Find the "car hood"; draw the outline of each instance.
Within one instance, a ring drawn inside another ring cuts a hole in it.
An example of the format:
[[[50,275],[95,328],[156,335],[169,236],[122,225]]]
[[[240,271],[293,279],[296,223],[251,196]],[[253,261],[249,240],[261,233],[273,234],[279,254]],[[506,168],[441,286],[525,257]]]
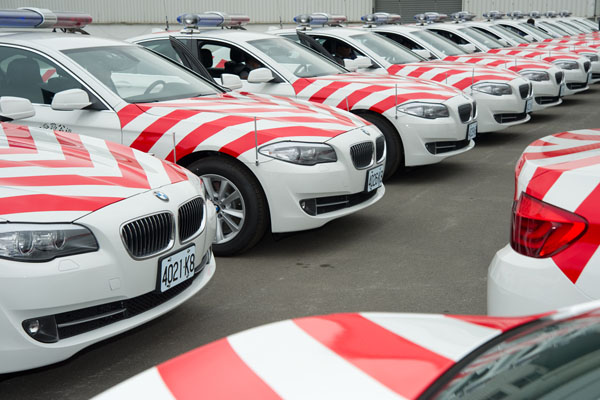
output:
[[[28,222],[68,222],[113,203],[146,191],[170,184],[189,179],[189,172],[175,165],[160,160],[127,147],[85,136],[18,125],[1,123],[0,131],[0,218],[11,221]]]
[[[447,84],[459,89],[463,90],[475,83],[484,81],[507,82],[520,77],[518,74],[504,69],[494,68],[482,65],[441,61],[428,61],[426,62],[399,64],[390,66],[387,71],[391,74],[419,78],[426,79]]]
[[[540,49],[517,47],[507,48],[489,50],[489,54],[499,54],[517,57],[537,59],[552,62],[558,60],[578,60],[583,56],[580,56],[576,53],[564,51],[556,51],[549,49]]]
[[[421,394],[441,375],[475,349],[506,331],[538,318],[534,317],[515,318],[385,313],[350,313],[293,319],[263,326],[232,335],[189,352],[140,374],[100,395],[97,399],[117,399],[134,392],[138,397],[167,398],[215,398],[228,399],[251,398],[269,399],[282,398],[339,398],[386,399],[415,398]]]
[[[479,53],[469,54],[444,57],[444,61],[467,63],[474,63],[488,66],[489,67],[506,68],[518,73],[523,70],[531,69],[546,70],[556,67],[551,63],[537,59],[510,56],[501,54]]]
[[[125,131],[135,125],[134,131],[139,132],[139,137],[130,145],[136,149],[147,152],[151,151],[171,161],[174,154],[163,154],[161,148],[154,147],[165,134],[175,134],[177,143],[176,154],[178,159],[193,152],[200,143],[207,145],[216,145],[215,150],[224,152],[235,157],[259,145],[281,138],[293,138],[308,141],[322,142],[354,129],[362,127],[369,123],[359,117],[332,107],[288,98],[240,92],[231,92],[217,95],[160,102],[129,104],[117,112]],[[140,130],[138,126],[147,127]]]
[[[574,284],[586,265],[597,250],[600,227],[600,213],[597,208],[600,201],[600,128],[564,132],[539,139],[529,145],[519,159],[516,169],[516,181],[515,200],[524,192],[540,200],[581,216],[587,220],[588,228],[577,242],[552,257],[552,259]]]

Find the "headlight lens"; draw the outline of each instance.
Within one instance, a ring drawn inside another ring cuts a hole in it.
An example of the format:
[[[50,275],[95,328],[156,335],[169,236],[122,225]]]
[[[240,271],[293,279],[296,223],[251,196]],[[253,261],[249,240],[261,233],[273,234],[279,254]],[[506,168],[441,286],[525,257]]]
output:
[[[0,258],[6,258],[16,261],[37,262],[48,261],[58,257],[84,253],[98,250],[98,244],[92,233],[85,227],[73,224],[37,224],[3,223],[0,227]]]
[[[595,62],[599,61],[599,55],[594,53],[583,53],[579,54],[582,55],[588,58],[590,61]]]
[[[442,104],[433,103],[415,102],[404,104],[397,107],[398,111],[423,118],[431,119],[444,118],[449,116],[448,108]]]
[[[550,76],[547,72],[541,71],[521,71],[520,75],[532,81],[540,82],[543,81],[548,81],[550,80]]]
[[[270,157],[284,161],[302,165],[314,165],[320,163],[337,162],[337,157],[334,149],[329,145],[321,143],[309,143],[301,142],[287,141],[270,144],[259,148],[259,152],[264,155]]]
[[[479,83],[472,86],[473,90],[484,93],[497,96],[508,95],[512,94],[512,89],[508,84],[494,83]]]
[[[553,62],[555,65],[562,69],[569,70],[574,70],[579,69],[579,65],[576,61],[570,60],[559,60]]]

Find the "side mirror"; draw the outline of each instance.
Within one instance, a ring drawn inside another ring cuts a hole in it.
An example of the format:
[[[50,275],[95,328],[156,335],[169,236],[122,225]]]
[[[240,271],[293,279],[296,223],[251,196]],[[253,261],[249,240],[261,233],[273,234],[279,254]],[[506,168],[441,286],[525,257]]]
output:
[[[234,90],[242,88],[242,82],[239,76],[238,75],[222,73],[221,78],[222,85],[232,90]]]
[[[431,59],[431,52],[425,49],[414,49],[412,51],[421,57],[427,59]]]
[[[373,64],[372,60],[367,57],[362,56],[358,56],[354,61],[358,69],[369,68],[373,66]]]
[[[473,44],[469,43],[465,44],[458,45],[468,53],[473,53],[477,52],[477,48]]]
[[[52,110],[72,111],[75,110],[80,110],[90,105],[89,96],[84,90],[80,89],[69,89],[56,93],[53,98],[51,105]]]
[[[348,70],[352,72],[355,72],[358,68],[357,64],[356,64],[355,60],[349,59],[344,59],[344,67]]]
[[[250,71],[247,79],[248,83],[264,83],[272,81],[274,78],[272,72],[267,68],[258,68]]]
[[[31,117],[35,115],[35,111],[31,103],[28,99],[17,97],[3,96],[5,97],[0,97],[0,119],[16,120],[23,119]]]
[[[503,39],[504,38],[500,38],[496,40],[501,43],[503,46],[507,47],[511,46],[510,45],[507,40]]]

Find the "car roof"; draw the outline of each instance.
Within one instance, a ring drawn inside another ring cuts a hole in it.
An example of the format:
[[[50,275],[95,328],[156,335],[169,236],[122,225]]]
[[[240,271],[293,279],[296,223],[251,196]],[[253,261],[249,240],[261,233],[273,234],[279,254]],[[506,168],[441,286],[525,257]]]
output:
[[[66,33],[42,31],[11,31],[0,33],[0,43],[11,43],[36,48],[50,48],[57,51],[61,51],[69,49],[96,47],[132,45],[122,41],[85,35]]]
[[[217,39],[221,38],[229,40],[245,42],[251,40],[271,38],[276,36],[268,33],[239,29],[207,29],[205,30],[194,30],[191,32],[185,30],[173,31],[169,32],[165,31],[157,32],[149,34],[130,38],[126,40],[133,42],[149,40],[155,38],[161,38],[171,36],[175,36],[179,37],[188,36],[192,38],[199,37],[211,37]]]

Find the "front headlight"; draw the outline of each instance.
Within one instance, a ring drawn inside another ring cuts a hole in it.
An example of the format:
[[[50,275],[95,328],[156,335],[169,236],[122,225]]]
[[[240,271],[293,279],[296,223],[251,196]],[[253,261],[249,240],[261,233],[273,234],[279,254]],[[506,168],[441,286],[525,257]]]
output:
[[[569,70],[575,70],[579,69],[579,65],[576,61],[570,60],[558,60],[553,62],[555,65],[562,69]]]
[[[582,55],[588,58],[591,62],[595,62],[599,61],[599,55],[594,53],[583,53],[579,54]]]
[[[512,94],[512,89],[508,84],[496,83],[487,83],[479,83],[472,86],[472,89],[476,91],[496,96],[508,95]]]
[[[541,71],[522,71],[521,70],[520,75],[532,81],[540,82],[543,81],[548,81],[550,80],[550,76],[547,72]]]
[[[320,163],[337,162],[337,157],[334,149],[329,145],[321,143],[312,143],[302,142],[286,141],[270,144],[259,148],[259,152],[264,155],[270,157],[284,161],[302,165],[314,165]]]
[[[92,233],[85,227],[73,224],[37,224],[15,223],[2,223],[0,227],[0,257],[17,261],[36,262],[49,261],[57,257],[84,253],[98,250],[98,244]]]
[[[422,118],[433,119],[449,117],[449,113],[448,109],[445,105],[436,103],[413,102],[411,103],[404,104],[397,107],[398,111],[415,116],[421,117]]]

